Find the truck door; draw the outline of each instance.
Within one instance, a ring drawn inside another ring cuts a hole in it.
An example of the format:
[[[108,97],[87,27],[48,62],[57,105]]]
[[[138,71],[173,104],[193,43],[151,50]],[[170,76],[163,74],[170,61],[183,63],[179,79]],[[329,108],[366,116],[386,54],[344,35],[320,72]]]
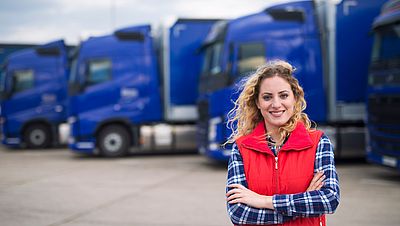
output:
[[[83,114],[90,118],[90,110],[96,110],[96,114],[93,115],[93,117],[99,117],[103,116],[104,112],[100,112],[98,111],[100,107],[105,107],[117,102],[116,99],[118,95],[118,90],[116,87],[113,89],[109,81],[113,80],[112,79],[112,60],[108,57],[97,56],[99,57],[93,57],[81,59],[78,65],[77,76],[81,78],[82,82],[81,90],[82,92],[80,94],[73,97],[74,99],[72,108],[77,108],[72,110],[75,112],[79,112],[79,114]],[[82,125],[81,130],[85,127]]]
[[[3,110],[2,114],[6,117],[5,130],[8,133],[7,136],[12,137],[16,137],[20,135],[19,131],[21,128],[23,122],[28,119],[27,117],[31,114],[36,112],[39,109],[35,109],[36,106],[40,105],[41,95],[34,89],[35,85],[35,74],[33,69],[27,68],[22,68],[18,69],[14,69],[7,72],[8,76],[6,82],[6,88],[8,91],[7,98],[3,100],[2,109]]]

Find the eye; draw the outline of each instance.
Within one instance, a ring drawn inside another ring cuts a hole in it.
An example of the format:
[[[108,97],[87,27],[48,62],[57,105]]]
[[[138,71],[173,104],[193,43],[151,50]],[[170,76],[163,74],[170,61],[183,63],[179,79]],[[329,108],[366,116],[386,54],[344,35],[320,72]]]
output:
[[[262,98],[266,101],[272,100],[270,99],[273,98],[269,95],[264,95]]]
[[[280,95],[281,100],[282,99],[284,99],[288,98],[289,95],[286,93],[284,93]]]

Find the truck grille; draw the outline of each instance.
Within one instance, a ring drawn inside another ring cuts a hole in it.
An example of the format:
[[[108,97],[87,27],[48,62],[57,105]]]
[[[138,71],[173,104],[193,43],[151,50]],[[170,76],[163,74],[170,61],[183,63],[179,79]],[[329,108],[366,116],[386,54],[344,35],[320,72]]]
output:
[[[208,122],[209,118],[208,109],[208,101],[199,101],[198,103],[198,107],[199,119],[197,125],[198,129],[197,130],[197,138],[199,146],[203,148],[207,148],[208,142]]]
[[[396,124],[400,125],[400,114],[399,116],[400,109],[400,95],[384,95],[386,96],[378,95],[371,95],[368,100],[369,122],[376,124],[389,124],[391,125]]]
[[[208,114],[208,102],[206,101],[200,101],[198,102],[198,106],[199,120],[202,122],[208,122],[209,115]]]
[[[371,148],[373,152],[379,153],[385,155],[394,156],[398,156],[400,153],[400,97],[399,95],[371,95],[368,100],[369,123],[370,141]]]

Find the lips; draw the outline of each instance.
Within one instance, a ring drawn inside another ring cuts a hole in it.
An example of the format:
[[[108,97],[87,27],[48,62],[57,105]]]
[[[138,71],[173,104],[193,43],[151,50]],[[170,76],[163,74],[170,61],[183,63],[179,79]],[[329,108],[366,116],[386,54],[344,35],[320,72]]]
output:
[[[270,111],[269,113],[274,117],[278,117],[282,116],[285,111],[286,110],[283,110],[279,111]]]

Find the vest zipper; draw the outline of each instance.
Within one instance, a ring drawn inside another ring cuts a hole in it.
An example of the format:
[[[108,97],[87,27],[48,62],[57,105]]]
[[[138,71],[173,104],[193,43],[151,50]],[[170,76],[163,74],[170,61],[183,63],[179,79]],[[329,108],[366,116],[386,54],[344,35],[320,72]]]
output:
[[[276,185],[276,194],[279,194],[279,177],[278,173],[279,175],[278,170],[278,158],[279,152],[277,156],[275,156],[275,176],[276,174],[275,178],[276,176],[275,180],[277,181],[275,181]]]

